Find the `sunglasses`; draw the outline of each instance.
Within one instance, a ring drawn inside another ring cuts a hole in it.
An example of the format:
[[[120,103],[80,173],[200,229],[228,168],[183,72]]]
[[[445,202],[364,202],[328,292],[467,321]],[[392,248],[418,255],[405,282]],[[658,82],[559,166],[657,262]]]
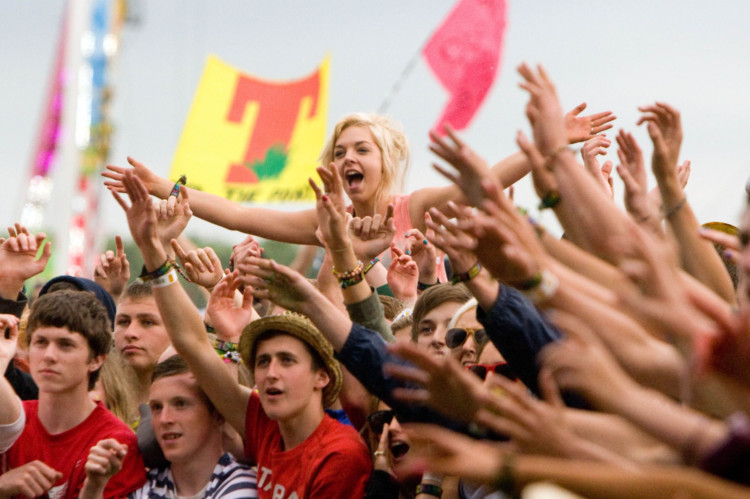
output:
[[[473,329],[469,328],[465,329],[461,328],[451,328],[446,332],[445,341],[446,345],[451,349],[456,348],[464,344],[470,335],[474,335],[475,342],[479,345],[485,345],[489,340],[489,339],[484,329]]]
[[[477,375],[480,379],[485,380],[489,372],[493,372],[514,381],[518,378],[516,376],[512,371],[506,362],[498,362],[500,363],[488,364],[473,364],[466,366],[468,370]]]
[[[366,419],[368,424],[370,428],[375,434],[379,435],[382,433],[384,425],[392,422],[394,416],[392,410],[378,410],[368,415]]]

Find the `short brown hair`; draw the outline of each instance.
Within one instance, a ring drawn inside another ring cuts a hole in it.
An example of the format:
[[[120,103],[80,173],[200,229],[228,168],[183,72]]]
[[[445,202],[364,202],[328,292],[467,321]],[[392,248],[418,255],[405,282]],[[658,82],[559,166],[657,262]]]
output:
[[[128,285],[120,296],[120,300],[124,300],[126,298],[137,299],[142,298],[149,297],[153,296],[153,291],[152,286],[150,282],[141,282],[138,280],[132,282]]]
[[[419,324],[422,318],[431,310],[447,302],[465,303],[473,296],[465,285],[461,284],[457,285],[453,285],[448,283],[444,283],[430,287],[421,294],[415,304],[412,315],[413,319],[411,337],[413,342],[417,342]]]
[[[34,331],[41,327],[51,327],[66,328],[71,332],[79,333],[86,339],[90,350],[90,358],[108,354],[113,343],[112,327],[106,310],[93,293],[89,292],[69,290],[61,290],[54,293],[48,293],[35,300],[28,318],[27,331],[27,345],[31,342]],[[93,388],[99,376],[99,370],[90,373],[88,390]]]
[[[151,382],[152,384],[159,379],[184,374],[191,373],[189,367],[185,361],[181,356],[176,354],[171,356],[157,364],[152,374]],[[218,412],[213,404],[201,386],[196,382],[196,388],[200,396],[206,404],[210,412],[214,413]]]

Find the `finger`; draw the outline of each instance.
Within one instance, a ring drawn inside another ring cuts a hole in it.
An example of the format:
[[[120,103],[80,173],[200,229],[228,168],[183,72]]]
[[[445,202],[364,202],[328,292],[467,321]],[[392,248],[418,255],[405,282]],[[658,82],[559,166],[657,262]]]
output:
[[[213,273],[215,269],[214,265],[206,251],[205,247],[202,251],[195,252],[203,268],[210,273]]]
[[[118,257],[125,256],[124,245],[121,236],[117,235],[115,236],[116,250],[116,254]]]
[[[117,202],[123,209],[125,212],[129,211],[129,207],[125,200],[119,195],[117,191],[113,190],[110,191]]]
[[[310,186],[315,194],[316,198],[316,200],[320,201],[322,195],[322,191],[311,177],[308,177],[308,182]]]
[[[366,240],[371,238],[370,237],[370,230],[372,225],[373,219],[369,216],[367,216],[362,219],[362,228],[361,230],[362,234],[362,238]]]
[[[172,195],[171,195],[167,197],[167,202],[166,213],[168,218],[170,218],[174,216],[175,211],[175,207],[177,203],[177,197]]]
[[[390,362],[383,365],[383,370],[386,375],[387,376],[401,380],[401,381],[415,383],[421,385],[426,385],[429,381],[430,377],[428,373],[423,370],[416,367],[396,364]]]
[[[584,102],[578,105],[566,114],[573,116],[576,116],[586,109],[587,105],[588,104]]]
[[[187,254],[179,243],[176,239],[171,239],[171,246],[175,252],[175,254],[180,262],[184,266],[187,259]]]
[[[389,423],[385,423],[383,426],[383,429],[381,433],[378,446],[378,450],[384,452],[388,450],[389,432]]]
[[[539,372],[539,387],[544,400],[551,404],[554,408],[562,409],[565,405],[562,399],[559,388],[555,380],[551,370],[548,367],[542,366]]]

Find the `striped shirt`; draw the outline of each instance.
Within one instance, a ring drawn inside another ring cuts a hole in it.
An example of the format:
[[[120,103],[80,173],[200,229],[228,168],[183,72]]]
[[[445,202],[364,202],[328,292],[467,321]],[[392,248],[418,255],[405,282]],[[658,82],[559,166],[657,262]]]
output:
[[[231,454],[225,453],[219,460],[203,492],[199,497],[204,498],[221,498],[225,499],[258,498],[256,473],[247,466],[237,462]],[[153,469],[148,474],[146,484],[140,489],[127,496],[131,499],[179,499],[176,490],[170,467]]]

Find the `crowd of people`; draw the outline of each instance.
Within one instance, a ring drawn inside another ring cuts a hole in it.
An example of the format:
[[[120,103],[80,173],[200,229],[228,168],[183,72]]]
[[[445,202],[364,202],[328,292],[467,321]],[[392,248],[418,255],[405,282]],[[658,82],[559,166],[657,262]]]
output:
[[[432,152],[443,162],[435,167],[452,183],[399,194],[410,151],[401,128],[386,116],[354,113],[337,122],[310,185],[316,196],[315,209],[292,213],[241,205],[160,177],[131,157],[129,167],[107,166],[105,183],[123,210],[145,266],[134,280],[121,238],[101,256],[93,280],[65,275],[50,280],[31,301],[24,284],[45,269],[52,252],[44,237],[15,224],[0,246],[0,365],[6,374],[0,383],[0,497],[296,498],[435,498],[588,497],[594,498],[747,497],[750,487],[750,207],[737,229],[726,224],[700,225],[684,193],[691,164],[680,159],[682,131],[679,111],[662,101],[638,108],[654,147],[650,166],[658,185],[648,190],[646,161],[633,135],[621,129],[615,137],[625,210],[614,201],[612,163],[597,160],[613,143],[602,133],[614,127],[612,112],[583,115],[584,104],[565,114],[545,69],[523,64],[517,69],[529,98],[526,112],[534,137],[517,134],[519,151],[491,166],[449,127],[430,134]],[[230,262],[221,262],[212,248],[188,247],[181,235],[193,216],[249,235],[234,247]],[[314,281],[265,253],[254,237],[324,248],[325,256]],[[558,239],[514,203],[506,188],[530,174],[542,208],[553,211],[565,233]],[[209,299],[205,311],[196,308],[180,281],[201,285]],[[580,163],[571,144],[582,143]]]

